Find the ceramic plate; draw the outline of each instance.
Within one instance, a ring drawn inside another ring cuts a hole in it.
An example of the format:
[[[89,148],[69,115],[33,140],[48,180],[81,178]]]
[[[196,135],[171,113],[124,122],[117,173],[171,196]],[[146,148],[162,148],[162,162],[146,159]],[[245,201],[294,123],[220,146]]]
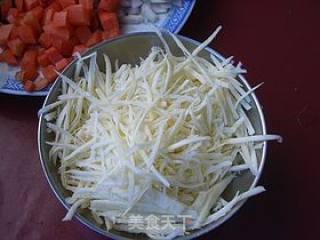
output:
[[[156,25],[161,28],[169,31],[174,33],[178,33],[181,29],[190,15],[196,1],[197,0],[184,0],[182,7],[174,7],[166,14],[162,15]],[[0,63],[0,93],[4,93],[14,95],[39,96],[46,96],[50,87],[49,87],[40,91],[36,91],[31,93],[24,91],[22,84],[15,79],[15,74],[20,68],[13,68],[9,67],[7,70],[7,67]],[[131,25],[130,24],[122,26],[122,32],[126,33],[142,31],[150,31],[151,27],[147,24]]]

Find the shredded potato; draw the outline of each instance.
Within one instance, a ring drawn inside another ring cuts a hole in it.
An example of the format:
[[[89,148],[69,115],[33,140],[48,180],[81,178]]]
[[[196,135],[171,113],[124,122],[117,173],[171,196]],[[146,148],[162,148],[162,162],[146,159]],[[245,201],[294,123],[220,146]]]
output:
[[[192,52],[188,51],[176,36],[171,35],[183,52],[183,57],[173,56],[165,43],[165,50],[159,47],[153,47],[148,57],[135,66],[124,64],[112,72],[110,59],[105,55],[105,71],[100,71],[96,63],[96,53],[83,57],[78,56],[74,79],[62,76],[62,92],[57,101],[39,111],[48,119],[47,128],[56,134],[54,140],[47,142],[51,147],[49,155],[59,170],[63,187],[73,193],[67,200],[72,206],[64,220],[70,220],[79,207],[89,208],[98,224],[105,222],[108,230],[113,228],[124,231],[130,231],[126,222],[117,222],[118,217],[122,217],[132,214],[146,216],[151,214],[158,216],[165,214],[191,216],[193,222],[184,229],[176,229],[169,231],[151,231],[146,228],[140,231],[155,239],[170,239],[215,221],[227,214],[239,201],[264,191],[264,187],[255,187],[244,193],[237,193],[229,203],[222,198],[223,192],[240,171],[250,170],[254,175],[258,174],[257,151],[263,147],[262,141],[282,139],[277,135],[257,135],[246,113],[252,108],[249,96],[255,88],[246,90],[238,80],[239,75],[246,72],[240,65],[234,66],[231,58],[221,61],[212,54],[210,62],[197,54],[210,43],[218,33],[220,27],[202,44]]]

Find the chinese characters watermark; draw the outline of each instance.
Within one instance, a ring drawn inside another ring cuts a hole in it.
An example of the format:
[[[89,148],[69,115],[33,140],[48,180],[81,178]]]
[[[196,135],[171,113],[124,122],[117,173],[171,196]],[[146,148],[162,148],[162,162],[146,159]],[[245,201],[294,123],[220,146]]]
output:
[[[115,218],[115,223],[127,223],[129,230],[134,231],[146,231],[144,230],[153,231],[172,231],[176,229],[181,229],[185,231],[187,227],[192,225],[192,216],[188,215],[177,215],[179,216],[171,215],[154,215],[131,215],[119,217]]]

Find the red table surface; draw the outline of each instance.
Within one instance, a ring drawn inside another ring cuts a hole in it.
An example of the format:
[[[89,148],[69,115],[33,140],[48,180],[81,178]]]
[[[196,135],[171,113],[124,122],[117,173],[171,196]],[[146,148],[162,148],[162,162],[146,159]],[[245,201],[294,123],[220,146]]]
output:
[[[265,83],[256,93],[263,105],[269,133],[278,133],[284,137],[284,144],[271,143],[263,175],[260,183],[266,187],[267,192],[249,200],[235,216],[216,230],[204,235],[201,239],[275,239],[318,239],[320,224],[318,217],[320,199],[318,170],[320,166],[318,154],[319,140],[319,82],[320,36],[319,32],[320,14],[320,0],[219,0],[205,1],[198,1],[192,15],[183,29],[182,34],[200,41],[204,40],[220,23],[224,27],[222,32],[211,46],[225,56],[233,55],[237,61],[243,62],[248,71],[247,78],[252,86],[261,82]],[[35,240],[39,239],[90,240],[106,239],[83,226],[76,220],[66,223],[60,222],[66,211],[54,196],[46,181],[40,165],[37,148],[37,128],[38,120],[36,114],[44,98],[20,97],[0,95],[0,238],[8,240],[17,239]]]

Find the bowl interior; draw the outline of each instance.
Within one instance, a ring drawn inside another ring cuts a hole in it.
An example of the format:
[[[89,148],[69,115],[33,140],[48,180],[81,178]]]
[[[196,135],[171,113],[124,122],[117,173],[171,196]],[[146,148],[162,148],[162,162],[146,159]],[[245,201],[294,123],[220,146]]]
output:
[[[135,64],[139,63],[140,59],[148,56],[150,49],[154,46],[163,46],[156,34],[152,33],[133,33],[111,41],[102,43],[87,52],[87,54],[97,51],[98,55],[97,59],[101,69],[104,68],[103,54],[108,54],[113,64],[115,60],[119,60],[119,64],[126,63]],[[71,193],[63,189],[57,169],[49,159],[48,154],[50,147],[45,142],[50,140],[53,136],[46,132],[46,120],[40,116],[38,142],[39,140],[39,150],[43,168],[50,186],[62,204],[67,208],[70,206],[63,200]],[[77,217],[83,224],[97,232],[115,239],[149,239],[145,235],[114,231],[107,232],[103,226],[99,227],[92,218],[87,210],[80,210]],[[223,194],[226,200],[231,199],[237,191],[243,192],[256,184],[259,176],[255,177],[248,171],[244,171],[236,178],[232,182]],[[263,115],[259,104],[255,96],[251,94],[252,105],[252,109],[248,112],[248,116],[252,123],[255,129],[257,134],[265,134],[265,128]],[[213,229],[225,221],[230,217],[243,205],[244,201],[242,201],[230,212],[219,220],[200,229],[194,231],[189,235],[177,239],[189,239],[197,237]],[[57,97],[60,93],[61,85],[61,79],[58,79],[50,91],[45,101],[44,106],[52,103],[56,101]],[[182,56],[182,52],[168,35],[169,34],[163,34],[173,54],[177,56]],[[188,49],[191,50],[197,47],[200,43],[184,37],[178,36]],[[218,53],[206,47],[199,55],[209,60],[210,54],[215,54],[220,60],[224,59]],[[266,146],[265,142],[262,150],[257,153],[260,166],[258,171],[261,173],[265,156]],[[75,66],[74,62],[64,71],[64,75],[68,76],[72,79]],[[240,77],[239,80],[247,89],[249,85],[243,77]]]

